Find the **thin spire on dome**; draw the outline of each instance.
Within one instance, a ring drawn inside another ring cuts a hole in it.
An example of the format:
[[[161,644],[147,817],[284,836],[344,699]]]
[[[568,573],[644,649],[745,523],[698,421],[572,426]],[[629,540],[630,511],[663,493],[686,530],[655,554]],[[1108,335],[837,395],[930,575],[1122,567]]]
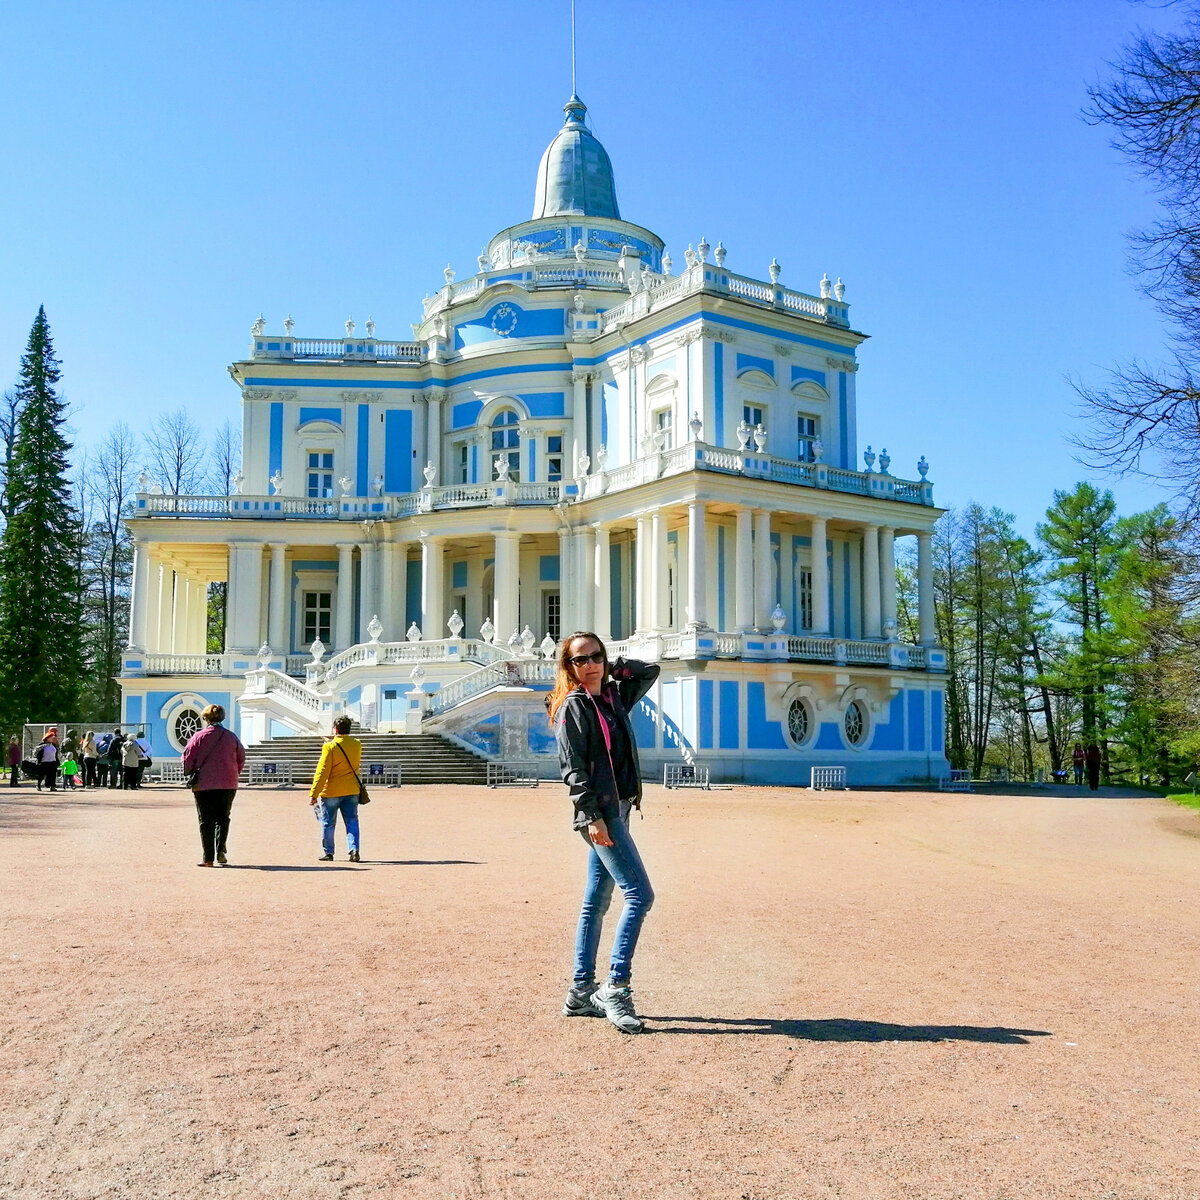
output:
[[[576,69],[576,23],[575,0],[571,0],[571,62],[572,84],[572,96],[577,96]]]

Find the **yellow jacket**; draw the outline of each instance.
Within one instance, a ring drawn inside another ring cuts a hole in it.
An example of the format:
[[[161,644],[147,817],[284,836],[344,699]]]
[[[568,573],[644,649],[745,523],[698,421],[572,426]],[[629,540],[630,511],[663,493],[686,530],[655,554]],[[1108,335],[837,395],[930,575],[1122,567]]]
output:
[[[338,735],[324,744],[310,791],[310,798],[322,799],[328,797],[357,796],[360,787],[354,775],[360,771],[362,750],[361,742],[354,737]]]

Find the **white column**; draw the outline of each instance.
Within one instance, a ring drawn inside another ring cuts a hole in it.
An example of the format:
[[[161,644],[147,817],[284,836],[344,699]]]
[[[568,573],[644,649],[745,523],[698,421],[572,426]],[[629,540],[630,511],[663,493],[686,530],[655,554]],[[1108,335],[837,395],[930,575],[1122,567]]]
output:
[[[262,545],[258,543],[238,543],[231,546],[231,556],[234,560],[233,585],[227,611],[227,643],[231,649],[253,653],[258,649],[260,642],[262,595]]]
[[[595,630],[596,602],[595,571],[596,559],[596,533],[590,526],[579,529],[576,534],[575,560],[576,564],[575,578],[576,612],[579,627],[586,630]]]
[[[819,635],[829,635],[830,629],[829,585],[826,518],[814,517],[811,520],[811,532],[812,620],[812,633]]]
[[[587,384],[591,374],[584,370],[574,370],[572,374],[573,393],[572,412],[572,448],[569,468],[565,473],[567,478],[575,478],[580,457],[587,452],[586,410],[586,400]]]
[[[337,595],[335,600],[334,631],[335,651],[341,651],[352,645],[353,633],[353,556],[355,547],[353,543],[338,543]]]
[[[611,589],[610,566],[611,559],[610,532],[608,525],[599,524],[595,528],[594,558],[593,619],[593,629],[602,640],[611,639]]]
[[[892,637],[896,637],[897,605],[894,542],[894,528],[887,526],[880,528],[880,580],[882,620],[884,630]]]
[[[424,640],[435,640],[443,638],[448,632],[445,627],[444,568],[444,538],[426,535],[420,539],[422,548],[422,609],[420,617],[420,626]]]
[[[863,527],[862,538],[862,557],[863,631],[865,638],[879,638],[881,634],[881,624],[879,550],[879,531],[877,526],[869,524]]]
[[[237,554],[233,545],[228,546],[228,561],[226,579],[225,611],[224,616],[224,650],[229,651],[235,648],[233,637],[234,631],[234,614],[238,596],[237,573]]]
[[[519,532],[504,531],[494,534],[495,553],[494,574],[496,643],[501,645],[505,644],[515,629],[519,633]],[[560,561],[560,585],[561,589],[562,570]]]
[[[381,638],[384,642],[403,640],[404,629],[402,613],[398,625],[396,613],[398,594],[396,576],[397,544],[389,541],[381,544],[379,548],[379,617],[384,630]],[[401,607],[404,601],[400,598]]]
[[[916,535],[918,543],[918,599],[920,640],[922,644],[934,644],[936,640],[936,629],[934,601],[932,546],[932,534],[928,532],[921,532]]]
[[[652,590],[651,567],[651,519],[648,514],[638,515],[635,546],[635,629],[641,632],[648,631],[652,622],[651,594]]]
[[[269,585],[268,620],[268,643],[276,653],[286,655],[291,649],[288,625],[289,591],[287,584],[286,555],[287,545],[283,543],[272,543]]]
[[[735,626],[740,631],[746,631],[754,627],[752,532],[752,512],[749,508],[739,507],[736,514],[736,537],[735,554],[736,558],[735,583]]]
[[[368,542],[359,546],[360,562],[359,636],[362,641],[368,641],[367,627],[378,610],[377,581],[377,548]],[[442,633],[436,636],[446,636]]]
[[[160,653],[170,652],[171,569],[162,562],[155,562],[151,572],[151,597],[150,630],[151,648]]]
[[[688,506],[689,531],[688,550],[689,561],[688,584],[689,628],[704,628],[708,626],[706,606],[707,598],[706,558],[708,554],[705,504],[694,499]]]
[[[564,636],[583,626],[579,625],[575,579],[574,560],[575,546],[571,530],[564,527],[558,530],[559,583],[560,601],[560,624]]]
[[[139,540],[134,542],[134,551],[128,639],[128,645],[140,649],[147,649],[147,617],[150,581],[150,563],[147,543]]]
[[[186,653],[187,641],[187,581],[182,575],[174,572],[172,592],[171,652],[175,654]]]
[[[426,459],[432,462],[437,470],[436,483],[440,485],[446,482],[442,476],[443,468],[441,450],[441,413],[443,393],[439,391],[429,392],[427,399],[426,434]]]
[[[668,629],[669,600],[667,560],[668,550],[666,513],[659,508],[651,514],[651,590],[649,614],[651,627],[659,632]]]
[[[772,548],[770,534],[770,510],[754,510],[754,624],[759,630],[770,629],[770,615],[774,608],[773,589],[774,576]]]
[[[198,653],[207,653],[208,606],[208,584],[205,579],[189,581],[189,609],[191,625],[191,644]]]

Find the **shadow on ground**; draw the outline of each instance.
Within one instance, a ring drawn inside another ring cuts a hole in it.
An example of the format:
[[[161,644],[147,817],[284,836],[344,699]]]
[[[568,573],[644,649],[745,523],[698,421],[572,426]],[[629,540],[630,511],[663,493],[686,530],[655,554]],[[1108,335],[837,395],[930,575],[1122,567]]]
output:
[[[904,1025],[853,1019],[800,1020],[685,1016],[646,1016],[645,1021],[666,1026],[650,1031],[657,1034],[728,1035],[774,1035],[815,1042],[932,1042],[955,1041],[1004,1044],[1029,1044],[1030,1038],[1052,1036],[1049,1031],[955,1025]]]
[[[148,799],[139,794],[137,799],[131,798],[128,793],[114,789],[110,799],[107,789],[98,789],[79,795],[69,793],[29,790],[23,794],[24,789],[12,789],[13,795],[0,795],[0,830],[7,832],[38,832],[48,828],[56,816],[100,809],[135,809],[140,810],[173,808],[178,806],[178,801]]]

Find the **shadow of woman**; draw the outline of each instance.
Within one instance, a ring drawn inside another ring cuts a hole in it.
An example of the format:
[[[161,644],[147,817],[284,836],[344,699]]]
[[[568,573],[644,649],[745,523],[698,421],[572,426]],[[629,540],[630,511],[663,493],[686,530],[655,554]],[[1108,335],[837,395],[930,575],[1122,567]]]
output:
[[[1031,1038],[1053,1036],[1049,1031],[1017,1029],[987,1026],[949,1025],[905,1025],[874,1021],[841,1018],[814,1020],[795,1020],[764,1018],[732,1018],[685,1016],[644,1016],[645,1021],[666,1026],[651,1031],[663,1034],[722,1035],[772,1035],[817,1042],[930,1042],[957,1041],[1004,1044],[1028,1044]]]

